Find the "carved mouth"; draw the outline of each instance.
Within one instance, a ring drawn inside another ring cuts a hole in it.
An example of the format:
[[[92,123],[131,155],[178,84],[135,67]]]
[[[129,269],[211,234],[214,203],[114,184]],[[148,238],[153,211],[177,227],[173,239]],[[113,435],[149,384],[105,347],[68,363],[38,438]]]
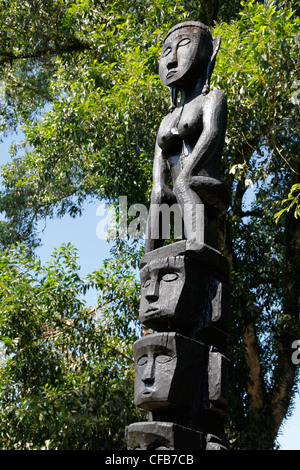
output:
[[[144,397],[152,395],[154,391],[153,387],[154,383],[154,380],[149,380],[149,382],[145,382],[144,384],[144,388],[142,392],[142,396]]]
[[[168,79],[172,77],[176,74],[177,70],[173,70],[169,72],[166,77]]]
[[[149,308],[144,312],[147,313],[155,312],[159,311],[159,308],[155,307],[151,307]]]
[[[145,397],[152,395],[153,391],[151,388],[149,389],[147,391],[147,389],[142,392],[142,396]]]

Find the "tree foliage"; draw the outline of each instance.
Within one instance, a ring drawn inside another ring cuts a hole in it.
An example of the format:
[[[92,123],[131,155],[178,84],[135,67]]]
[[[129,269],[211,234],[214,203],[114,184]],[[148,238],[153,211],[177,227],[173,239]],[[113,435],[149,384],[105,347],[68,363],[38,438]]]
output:
[[[136,337],[134,328],[128,325],[138,304],[134,296],[129,308],[131,313],[121,320],[112,308],[106,316],[105,305],[113,300],[107,292],[107,287],[102,288],[102,304],[92,310],[85,307],[82,297],[85,291],[100,280],[100,273],[96,273],[98,281],[92,275],[85,281],[79,277],[75,248],[65,245],[55,252],[50,262],[44,267],[22,245],[1,253],[0,288],[0,310],[1,340],[6,352],[0,364],[0,448],[5,449],[109,449],[124,449],[124,429],[127,424],[138,417],[131,400],[133,386],[132,353],[132,344]],[[106,281],[108,285],[109,275],[106,269]],[[115,292],[119,285],[114,281]],[[124,288],[123,283],[119,283],[120,289]],[[115,272],[112,265],[110,271]]]
[[[2,0],[0,14],[0,70],[5,99],[1,105],[1,128],[4,134],[21,125],[26,137],[20,148],[12,146],[12,161],[3,167],[0,207],[7,217],[1,224],[1,242],[4,247],[13,242],[24,241],[33,248],[38,242],[37,222],[47,216],[80,215],[85,198],[97,198],[116,203],[120,195],[126,195],[129,203],[148,203],[151,186],[152,161],[157,128],[169,105],[168,91],[160,83],[157,72],[161,41],[170,26],[185,19],[200,20],[211,26],[212,33],[223,38],[214,73],[212,86],[222,89],[227,96],[229,113],[227,135],[222,164],[224,177],[232,189],[232,206],[219,225],[220,246],[231,264],[232,304],[230,415],[227,432],[234,449],[266,449],[274,447],[279,427],[291,408],[298,372],[291,360],[291,343],[299,338],[300,246],[299,207],[299,103],[297,98],[299,85],[299,2],[261,1],[151,1],[66,0],[62,2],[39,0],[19,2]],[[139,289],[135,280],[136,261],[140,252],[134,246],[117,243],[112,258],[88,281],[98,284],[103,323],[95,319],[84,329],[87,340],[90,330],[108,328],[107,343],[98,342],[91,364],[77,363],[76,385],[70,385],[70,403],[78,402],[95,364],[103,377],[109,346],[120,352],[109,371],[110,383],[101,393],[110,394],[115,387],[124,399],[121,373],[117,382],[117,369],[121,370],[130,354],[123,342],[131,344],[135,333],[135,318]],[[6,342],[12,341],[14,356],[5,363],[8,383],[18,383],[10,366],[18,350],[12,319],[11,333],[5,333]],[[53,441],[53,446],[82,448],[99,445],[75,438],[86,430],[83,420],[73,441]],[[56,313],[56,303],[48,310],[31,300],[33,333],[38,311],[44,311],[42,325]],[[2,445],[42,445],[34,433],[20,439],[21,432]],[[37,411],[31,412],[25,401],[17,406],[28,429]],[[111,438],[98,446],[114,446],[119,436],[113,427],[117,416],[109,412]],[[14,297],[15,303],[29,277],[18,273]],[[4,260],[13,255],[15,265],[26,265],[29,259],[13,251],[4,253]],[[8,384],[3,393],[13,409],[20,388],[12,387],[16,396],[10,396]],[[51,273],[54,284],[62,273],[48,266],[39,270]],[[85,315],[74,297],[72,307],[75,316]],[[64,356],[50,348],[54,364]],[[38,386],[26,394],[28,400],[38,395]],[[37,300],[47,297],[43,284],[37,284],[43,293]],[[55,388],[55,374],[46,383]],[[60,416],[74,416],[69,409]],[[50,438],[45,424],[44,440]]]
[[[26,135],[25,156],[21,158],[15,157],[13,162],[3,170],[3,181],[8,190],[2,193],[2,206],[9,219],[3,227],[3,239],[29,240],[34,244],[34,228],[38,219],[48,216],[58,216],[68,213],[74,216],[79,215],[85,198],[94,196],[114,202],[122,194],[128,195],[128,203],[147,202],[151,180],[153,149],[158,123],[168,108],[168,93],[159,82],[157,71],[161,42],[172,22],[200,16],[202,10],[209,11],[205,2],[149,1],[139,2],[135,0],[111,2],[92,0],[81,2],[52,2],[37,0],[33,2],[24,2],[21,11],[14,1],[14,25],[4,8],[4,28],[10,32],[10,42],[4,37],[2,42],[5,46],[0,53],[6,97],[6,103],[2,110],[2,129],[13,128],[21,122]],[[52,106],[39,119],[35,118],[37,111],[48,104]],[[55,17],[55,29],[51,23]]]
[[[233,288],[232,295],[234,317],[231,339],[233,349],[234,381],[238,386],[232,397],[233,434],[242,448],[270,448],[288,408],[295,388],[296,368],[291,362],[290,350],[292,342],[299,336],[299,268],[300,226],[292,212],[286,214],[285,220],[279,220],[276,228],[274,217],[282,200],[299,181],[299,107],[292,100],[293,86],[298,76],[297,63],[299,55],[299,17],[295,17],[294,9],[276,7],[275,1],[263,5],[251,2],[239,13],[240,19],[231,23],[226,31],[223,43],[224,53],[218,61],[216,84],[227,93],[229,104],[229,129],[225,154],[228,181],[233,191],[233,202],[227,226],[233,235],[224,239],[224,249],[231,263]],[[230,81],[221,75],[224,70],[230,73]],[[247,432],[244,440],[241,433],[246,424]],[[263,430],[267,426],[268,430],[258,435],[257,428]],[[247,375],[242,387],[240,377]],[[216,29],[221,34],[222,25]],[[238,423],[237,416],[242,418]]]

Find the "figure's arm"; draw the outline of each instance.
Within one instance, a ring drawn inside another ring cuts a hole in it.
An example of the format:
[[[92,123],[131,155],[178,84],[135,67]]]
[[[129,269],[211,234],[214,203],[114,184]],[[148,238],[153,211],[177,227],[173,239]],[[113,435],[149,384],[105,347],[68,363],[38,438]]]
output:
[[[155,149],[155,153],[153,165],[153,185],[151,199],[151,203],[162,203],[165,199],[165,201],[172,197],[174,198],[172,191],[168,188],[167,183],[169,175],[169,171],[168,164],[166,158],[164,158],[162,149],[161,149],[156,141]]]
[[[196,174],[208,163],[210,159],[214,157],[223,143],[226,126],[227,114],[227,104],[225,94],[218,90],[212,90],[207,96],[203,111],[203,129],[199,138],[190,156],[185,161],[182,177],[188,177]]]
[[[155,152],[153,166],[153,187],[161,188],[165,184],[166,184],[168,176],[168,172],[167,163],[162,154],[162,150],[159,146],[157,142],[156,141],[155,148]]]
[[[162,150],[156,142],[153,166],[153,184],[151,196],[151,200],[147,222],[146,230],[145,253],[147,253],[163,245],[163,241],[160,232],[160,221],[154,209],[154,206],[162,204],[165,198],[165,190],[168,177],[168,167],[166,159],[163,156]]]

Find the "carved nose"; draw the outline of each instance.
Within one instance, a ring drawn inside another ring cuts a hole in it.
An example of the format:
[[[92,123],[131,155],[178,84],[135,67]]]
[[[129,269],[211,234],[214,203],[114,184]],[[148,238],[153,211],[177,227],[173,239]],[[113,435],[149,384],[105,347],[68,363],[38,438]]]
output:
[[[147,292],[145,296],[148,301],[153,301],[151,302],[158,300],[159,296],[159,286],[157,280],[152,280],[147,290]]]
[[[143,379],[144,384],[147,386],[152,386],[154,383],[154,377],[147,377]]]
[[[167,65],[168,70],[172,69],[177,67],[178,63],[175,59],[174,61],[169,62]]]
[[[154,369],[154,360],[149,358],[144,370],[142,378],[142,380],[146,386],[152,386],[154,383],[155,378]]]
[[[176,49],[173,49],[171,53],[169,54],[168,58],[167,69],[169,70],[177,67],[178,65],[177,57],[177,53]]]

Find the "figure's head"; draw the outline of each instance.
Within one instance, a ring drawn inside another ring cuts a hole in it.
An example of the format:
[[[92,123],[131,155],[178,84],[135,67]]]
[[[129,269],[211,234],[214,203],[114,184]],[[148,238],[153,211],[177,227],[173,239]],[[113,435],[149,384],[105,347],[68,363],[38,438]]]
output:
[[[151,410],[153,406],[164,407],[169,405],[169,396],[177,365],[176,334],[169,334],[160,333],[143,337],[134,343],[135,375],[135,404]]]
[[[174,406],[187,408],[194,405],[194,396],[199,399],[202,377],[205,365],[205,345],[176,333],[172,332],[170,333],[153,333],[145,336],[136,341],[133,346],[133,351],[135,366],[134,399],[135,405],[146,410],[152,411],[165,409]]]
[[[186,81],[206,75],[207,67],[213,52],[213,40],[211,35],[206,26],[198,22],[188,22],[178,24],[170,30],[164,41],[160,60],[159,71],[160,78],[165,85],[171,87],[177,87],[184,86]]]
[[[206,295],[207,273],[200,267],[198,262],[181,255],[182,256],[169,256],[150,260],[140,271],[141,283],[141,298],[139,316],[142,324],[157,331],[161,331],[165,329],[167,324],[180,326],[181,325],[193,324],[198,318],[204,307]]]
[[[143,322],[149,317],[158,316],[164,316],[169,317],[176,311],[183,287],[186,281],[185,264],[185,260],[183,256],[171,257],[151,261],[140,270],[141,286],[142,286],[141,293],[140,315]]]
[[[193,450],[201,450],[203,446],[204,437],[202,433],[170,422],[152,421],[148,421],[146,422],[141,422],[133,423],[126,427],[125,432],[128,450],[172,450],[177,449],[184,450],[188,449]]]
[[[174,450],[174,436],[175,432],[173,430],[174,424],[167,422],[154,422],[149,421],[147,422],[143,422],[133,423],[126,427],[125,432],[127,443],[127,450]]]
[[[172,109],[176,104],[176,98],[172,97],[178,93],[173,90],[179,90],[185,87],[190,81],[199,78],[203,78],[203,85],[202,94],[207,94],[209,91],[210,78],[214,67],[221,40],[219,36],[213,39],[208,29],[203,23],[191,21],[178,24],[170,29],[164,41],[159,66],[159,73],[162,83],[171,88],[171,93]]]

